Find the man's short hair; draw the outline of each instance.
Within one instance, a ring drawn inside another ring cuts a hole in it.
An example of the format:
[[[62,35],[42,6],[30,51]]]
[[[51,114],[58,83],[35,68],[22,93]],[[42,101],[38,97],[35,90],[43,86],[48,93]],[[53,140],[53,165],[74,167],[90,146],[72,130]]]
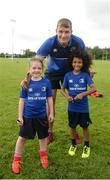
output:
[[[60,25],[60,27],[71,28],[72,31],[72,23],[69,19],[65,18],[60,19],[57,23],[57,29]]]

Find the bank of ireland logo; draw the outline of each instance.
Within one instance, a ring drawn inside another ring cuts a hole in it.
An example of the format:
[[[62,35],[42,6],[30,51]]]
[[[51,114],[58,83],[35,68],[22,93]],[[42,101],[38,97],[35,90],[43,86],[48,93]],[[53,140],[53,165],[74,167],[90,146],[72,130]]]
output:
[[[80,86],[78,84],[74,84],[74,87],[77,88]]]
[[[35,96],[40,96],[40,93],[35,93]]]
[[[45,86],[41,88],[41,91],[45,92],[46,91],[46,87]]]
[[[79,81],[79,83],[84,83],[84,79],[82,77]]]

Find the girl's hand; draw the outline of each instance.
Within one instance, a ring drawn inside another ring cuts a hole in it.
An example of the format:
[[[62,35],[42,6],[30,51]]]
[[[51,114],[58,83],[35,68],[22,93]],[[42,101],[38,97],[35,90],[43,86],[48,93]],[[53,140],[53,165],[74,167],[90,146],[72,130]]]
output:
[[[17,121],[18,125],[21,126],[23,125],[23,118],[18,118]]]
[[[78,101],[76,100],[82,100],[83,98],[83,94],[81,93],[74,97],[74,100]]]
[[[73,101],[73,97],[72,96],[68,96],[67,99],[69,101]]]
[[[54,120],[54,116],[51,114],[49,114],[48,119],[49,122],[53,122]]]

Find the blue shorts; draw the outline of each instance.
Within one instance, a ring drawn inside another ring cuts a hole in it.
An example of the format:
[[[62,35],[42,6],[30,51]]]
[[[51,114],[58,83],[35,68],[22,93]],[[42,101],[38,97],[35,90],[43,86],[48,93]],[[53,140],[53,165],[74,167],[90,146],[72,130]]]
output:
[[[20,136],[27,139],[35,139],[33,138],[37,135],[36,134],[38,135],[38,139],[42,139],[48,137],[48,120],[46,115],[45,117],[41,118],[27,118],[23,117],[23,126],[20,127],[20,129],[19,136]]]
[[[69,126],[72,128],[76,128],[78,124],[83,128],[87,128],[89,125],[89,124],[93,123],[92,122],[89,116],[89,113],[84,113],[68,111],[68,116]]]

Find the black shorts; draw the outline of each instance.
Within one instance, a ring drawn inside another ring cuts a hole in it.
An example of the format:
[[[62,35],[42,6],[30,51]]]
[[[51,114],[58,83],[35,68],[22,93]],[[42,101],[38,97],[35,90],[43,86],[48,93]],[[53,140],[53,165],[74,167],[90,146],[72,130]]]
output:
[[[38,139],[42,139],[48,137],[48,120],[46,115],[45,117],[41,118],[25,118],[25,117],[23,118],[24,122],[23,121],[23,126],[20,127],[20,129],[19,136],[20,136],[27,139],[34,139],[34,138],[37,132],[38,138]]]
[[[54,89],[61,89],[61,86],[63,82],[63,80],[49,80],[51,84],[51,88]]]
[[[58,75],[60,74],[55,74],[51,73],[53,74],[49,74],[45,72],[45,73],[46,78],[50,81],[51,85],[51,88],[54,89],[61,89],[61,86],[63,82],[65,74],[60,75],[62,74]]]
[[[87,128],[88,127],[91,122],[92,124],[92,122],[89,116],[89,113],[84,113],[76,112],[68,111],[68,115],[69,125],[71,128],[76,128],[78,124],[83,128]]]

